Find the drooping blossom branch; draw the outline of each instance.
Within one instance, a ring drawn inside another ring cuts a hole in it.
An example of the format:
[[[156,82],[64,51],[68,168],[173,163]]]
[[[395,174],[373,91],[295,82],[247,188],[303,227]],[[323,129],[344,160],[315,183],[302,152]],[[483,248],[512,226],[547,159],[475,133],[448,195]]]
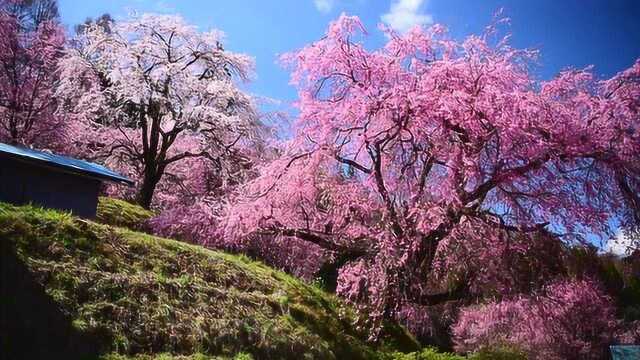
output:
[[[395,317],[404,303],[427,304],[447,297],[430,287],[427,280],[436,272],[438,254],[457,257],[454,238],[466,237],[480,252],[508,242],[510,232],[557,232],[568,242],[585,240],[585,234],[611,236],[608,220],[623,213],[637,214],[638,154],[640,147],[640,131],[638,99],[640,63],[608,80],[597,81],[589,69],[564,71],[551,81],[541,82],[529,74],[529,65],[537,54],[533,51],[514,49],[505,41],[492,42],[494,31],[459,42],[448,38],[443,27],[415,28],[403,35],[384,28],[388,41],[382,49],[368,50],[359,39],[364,29],[357,17],[343,16],[331,24],[324,38],[283,58],[293,68],[293,81],[299,88],[299,113],[294,138],[278,159],[260,168],[260,176],[240,189],[223,220],[229,241],[267,232],[281,239],[296,238],[335,254],[339,262],[338,293],[366,307],[374,323],[385,317]],[[540,237],[519,237],[525,247]],[[627,221],[637,221],[633,214]]]

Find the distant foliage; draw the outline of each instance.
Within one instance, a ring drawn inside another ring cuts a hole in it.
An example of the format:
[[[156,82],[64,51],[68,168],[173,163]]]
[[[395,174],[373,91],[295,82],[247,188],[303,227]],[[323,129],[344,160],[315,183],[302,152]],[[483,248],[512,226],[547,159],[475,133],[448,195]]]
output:
[[[470,222],[467,227],[461,227],[452,232],[450,236],[442,241],[435,255],[433,266],[434,280],[440,280],[454,287],[465,282],[470,296],[484,298],[506,296],[510,294],[525,293],[541,287],[550,279],[566,274],[567,248],[557,236],[546,231],[527,232],[505,231],[487,226],[481,223],[474,224]]]
[[[522,296],[486,304],[471,306],[462,310],[458,321],[452,328],[457,351],[470,352],[485,348],[508,345],[523,350],[529,359],[600,359],[604,357],[618,325],[612,302],[594,282],[586,280],[552,282],[540,292],[529,296]]]

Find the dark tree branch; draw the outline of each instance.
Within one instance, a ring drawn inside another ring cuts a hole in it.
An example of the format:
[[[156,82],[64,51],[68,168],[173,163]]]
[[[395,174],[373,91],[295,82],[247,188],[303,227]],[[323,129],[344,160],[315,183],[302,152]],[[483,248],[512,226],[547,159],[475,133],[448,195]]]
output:
[[[371,174],[371,169],[367,168],[353,160],[344,158],[336,154],[335,157],[336,160],[342,163],[353,167],[367,174]]]
[[[335,242],[328,239],[331,237],[335,237],[335,235],[312,231],[304,229],[282,228],[274,226],[260,233],[264,235],[280,235],[294,237],[301,240],[312,243],[324,249],[340,254],[341,257],[346,257],[353,260],[369,255],[370,251],[365,248],[351,247],[338,244]],[[363,238],[357,238],[353,242],[363,241]]]

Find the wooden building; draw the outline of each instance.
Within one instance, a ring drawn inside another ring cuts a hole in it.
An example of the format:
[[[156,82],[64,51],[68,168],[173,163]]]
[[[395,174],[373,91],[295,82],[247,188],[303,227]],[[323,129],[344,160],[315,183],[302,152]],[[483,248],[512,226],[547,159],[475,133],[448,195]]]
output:
[[[75,215],[86,218],[91,218],[95,217],[99,192],[102,182],[109,181],[128,185],[132,185],[133,181],[103,166],[85,161],[41,151],[0,143],[0,201],[18,205],[30,203],[44,207],[70,211]]]

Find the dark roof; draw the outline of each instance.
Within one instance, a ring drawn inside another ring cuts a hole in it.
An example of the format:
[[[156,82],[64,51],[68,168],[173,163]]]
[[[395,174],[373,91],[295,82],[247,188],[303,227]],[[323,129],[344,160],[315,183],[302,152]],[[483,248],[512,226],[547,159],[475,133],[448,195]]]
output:
[[[133,181],[101,165],[73,158],[36,150],[8,145],[0,142],[0,155],[4,155],[14,159],[31,163],[41,166],[53,168],[65,172],[97,179],[124,183],[132,185]]]

